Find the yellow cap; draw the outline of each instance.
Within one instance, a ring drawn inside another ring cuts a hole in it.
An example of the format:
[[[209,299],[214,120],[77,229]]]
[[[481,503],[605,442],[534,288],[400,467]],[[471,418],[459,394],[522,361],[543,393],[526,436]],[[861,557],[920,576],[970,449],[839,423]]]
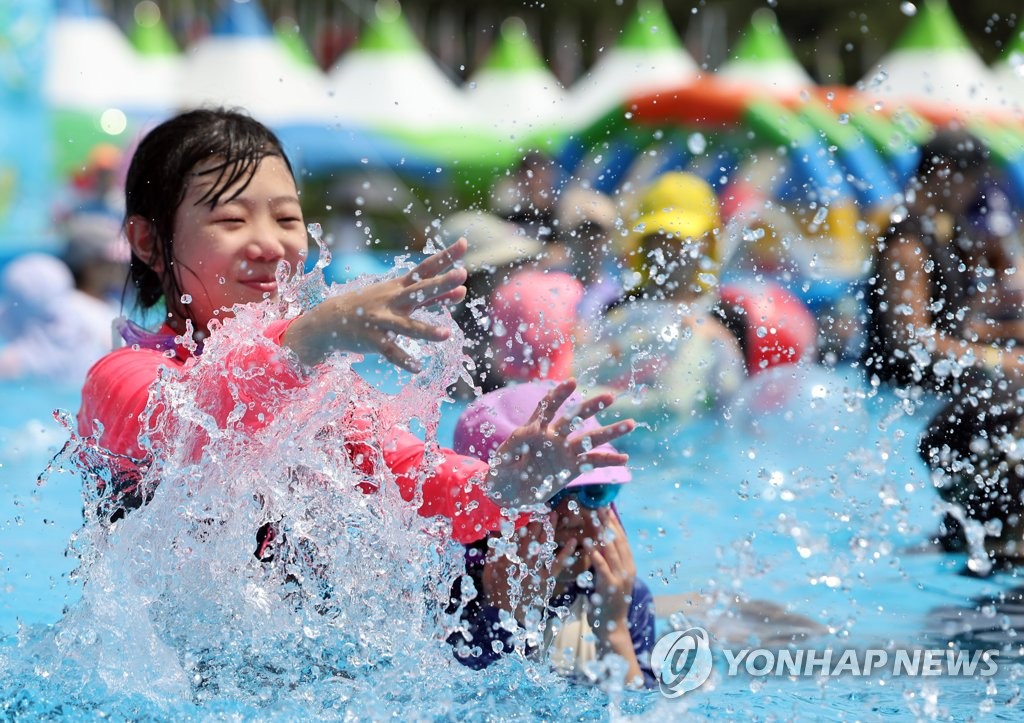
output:
[[[693,174],[681,172],[669,172],[661,176],[644,192],[637,210],[637,219],[633,226],[628,249],[632,267],[646,281],[645,261],[638,252],[645,237],[660,233],[677,239],[681,242],[702,237],[707,233],[709,241],[708,256],[713,262],[718,263],[719,246],[717,237],[721,224],[718,199],[712,187],[700,177]]]

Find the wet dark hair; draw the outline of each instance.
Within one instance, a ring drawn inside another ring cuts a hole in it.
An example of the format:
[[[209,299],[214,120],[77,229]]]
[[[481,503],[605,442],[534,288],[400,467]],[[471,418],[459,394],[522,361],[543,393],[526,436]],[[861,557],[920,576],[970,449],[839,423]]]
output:
[[[944,473],[938,493],[944,500],[960,505],[965,517],[984,523],[994,520],[1016,526],[1024,516],[1024,468],[1008,451],[1007,440],[1013,438],[1024,417],[1024,403],[1013,387],[987,372],[973,367],[965,373],[963,382],[931,420],[919,442],[918,454],[931,470]],[[956,549],[964,544],[964,540],[940,540],[947,549]],[[955,534],[962,535],[962,530],[954,530]]]
[[[915,174],[916,178],[925,178],[937,167],[948,164],[954,169],[962,172],[986,167],[990,161],[989,151],[983,142],[972,134],[964,130],[947,128],[939,130],[934,137],[922,145],[920,158]]]
[[[185,196],[197,163],[217,158],[219,163],[202,172],[215,177],[213,184],[200,200],[212,208],[222,201],[223,193],[240,182],[239,193],[249,184],[261,160],[268,156],[280,156],[294,178],[294,173],[277,136],[263,124],[242,112],[221,108],[186,111],[158,125],[143,138],[134,153],[125,182],[126,211],[125,222],[133,216],[140,216],[148,221],[155,236],[155,253],[159,254],[167,271],[163,277],[133,251],[130,262],[129,279],[137,291],[137,304],[144,309],[154,306],[166,292],[168,305],[177,305],[181,292],[174,264],[173,239],[175,215]]]

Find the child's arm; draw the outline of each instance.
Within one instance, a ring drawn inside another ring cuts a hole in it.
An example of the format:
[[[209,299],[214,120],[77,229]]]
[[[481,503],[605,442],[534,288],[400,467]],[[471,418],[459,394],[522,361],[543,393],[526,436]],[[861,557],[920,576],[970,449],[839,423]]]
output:
[[[595,607],[595,631],[602,654],[614,653],[623,658],[628,666],[625,681],[628,687],[644,687],[646,677],[640,665],[634,644],[634,633],[630,624],[632,597],[636,580],[636,569],[626,535],[617,517],[608,507],[597,512],[603,530],[611,533],[611,540],[596,543],[591,551],[591,559],[595,574],[594,595],[598,602]]]

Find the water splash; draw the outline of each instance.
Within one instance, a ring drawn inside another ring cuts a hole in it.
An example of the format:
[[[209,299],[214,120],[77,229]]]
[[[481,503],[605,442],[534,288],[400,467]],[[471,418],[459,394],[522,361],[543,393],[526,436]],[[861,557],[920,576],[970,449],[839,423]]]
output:
[[[457,716],[480,710],[483,694],[489,709],[549,711],[571,701],[576,710],[607,711],[608,697],[596,689],[574,688],[534,661],[512,657],[485,675],[459,665],[444,640],[453,622],[442,614],[453,580],[464,573],[462,548],[448,541],[448,522],[416,514],[420,494],[403,501],[393,476],[379,463],[369,476],[346,449],[358,437],[349,421],[362,409],[378,430],[417,420],[428,440],[423,469],[433,467],[440,402],[460,370],[462,336],[456,328],[447,342],[420,348],[424,370],[392,395],[372,387],[352,369],[358,357],[337,355],[312,373],[255,331],[351,287],[325,286],[318,268],[284,282],[280,299],[236,308],[206,340],[201,357],[179,372],[162,373],[152,390],[141,439],[152,460],[137,470],[147,503],[110,524],[105,495],[114,458],[97,447],[96,439],[74,435],[41,479],[45,483],[85,480],[84,524],[69,543],[82,596],[52,628],[23,628],[16,648],[0,648],[7,713],[32,716],[104,713],[135,718],[140,709],[187,716],[231,715],[381,718],[402,707],[426,717]],[[269,553],[256,557],[258,538],[268,527],[274,531]],[[284,372],[245,363],[252,354],[273,360]],[[448,314],[420,311],[421,318],[451,325]],[[507,686],[490,685],[497,674]]]

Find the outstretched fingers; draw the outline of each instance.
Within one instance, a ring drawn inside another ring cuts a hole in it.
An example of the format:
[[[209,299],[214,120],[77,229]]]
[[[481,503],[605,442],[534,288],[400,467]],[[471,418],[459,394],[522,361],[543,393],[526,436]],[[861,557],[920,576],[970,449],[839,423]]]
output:
[[[467,278],[467,273],[464,268],[452,269],[441,275],[427,278],[417,281],[406,287],[401,297],[410,310],[434,304],[446,297],[461,296],[465,294],[464,284]]]
[[[468,249],[468,243],[465,238],[460,238],[446,248],[433,254],[421,262],[407,274],[406,278],[417,281],[434,277],[442,273],[463,257]]]
[[[577,420],[590,418],[611,406],[614,401],[614,396],[610,393],[602,393],[588,399],[581,403],[573,413],[564,415],[557,423],[557,433],[561,436],[565,437],[575,430]]]
[[[552,423],[557,411],[576,389],[576,381],[572,378],[559,383],[546,394],[531,415],[530,422],[538,421],[545,428]]]
[[[594,468],[617,466],[623,466],[627,464],[629,459],[628,454],[601,450],[580,453],[577,457],[577,463],[580,469],[586,466]]]
[[[380,353],[389,361],[393,364],[403,369],[412,373],[417,373],[421,371],[421,366],[418,360],[412,357],[396,343],[392,340],[387,340],[380,343],[378,348]]]
[[[569,440],[569,444],[575,447],[582,447],[585,440],[590,440],[586,443],[591,447],[597,447],[611,442],[629,433],[635,429],[636,424],[634,420],[628,419],[623,421],[605,425],[578,435]]]
[[[609,393],[601,393],[589,398],[582,403],[577,410],[575,416],[582,418],[588,418],[593,416],[599,412],[605,410],[613,404],[615,398],[613,394]]]
[[[439,325],[405,316],[398,316],[381,321],[379,325],[381,329],[413,339],[419,339],[429,341],[443,341],[451,335],[451,331],[449,327]]]

